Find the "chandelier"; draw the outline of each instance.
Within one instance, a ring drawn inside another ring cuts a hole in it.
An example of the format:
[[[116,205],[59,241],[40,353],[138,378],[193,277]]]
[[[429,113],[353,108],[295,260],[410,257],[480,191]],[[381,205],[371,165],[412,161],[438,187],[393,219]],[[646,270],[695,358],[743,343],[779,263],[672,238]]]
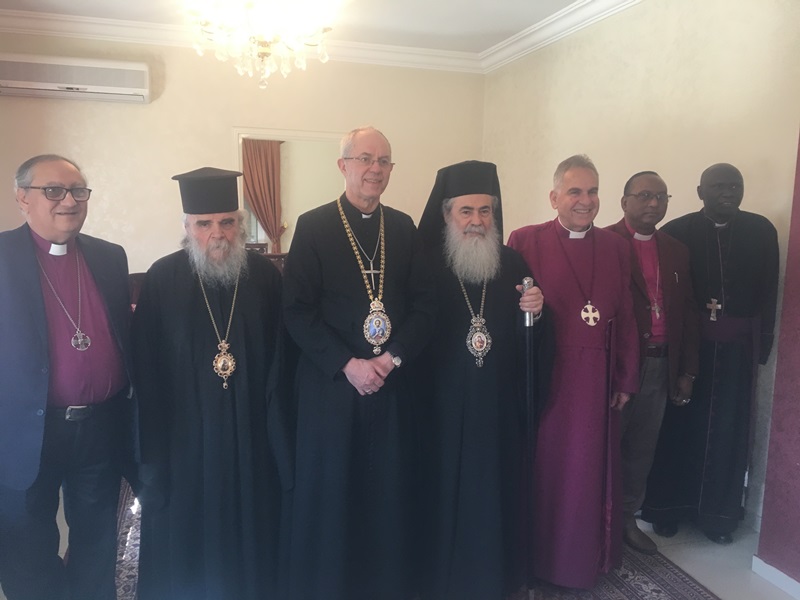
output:
[[[218,60],[232,62],[239,74],[259,78],[259,88],[265,88],[270,75],[278,71],[285,77],[295,68],[305,71],[307,58],[315,58],[324,64],[329,58],[325,48],[324,35],[331,30],[330,26],[341,0],[186,0],[188,17],[194,36],[193,46],[201,57],[206,51],[213,51]]]

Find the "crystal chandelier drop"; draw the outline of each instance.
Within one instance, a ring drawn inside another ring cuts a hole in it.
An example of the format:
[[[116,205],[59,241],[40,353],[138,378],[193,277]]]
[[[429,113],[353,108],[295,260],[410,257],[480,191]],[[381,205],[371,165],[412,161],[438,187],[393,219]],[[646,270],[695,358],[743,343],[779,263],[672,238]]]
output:
[[[307,58],[315,58],[324,64],[328,59],[324,41],[341,0],[186,0],[188,17],[195,39],[193,46],[201,57],[206,51],[213,51],[218,60],[232,62],[239,74],[259,78],[259,88],[265,88],[270,75],[278,70],[285,78],[295,68],[305,70]]]

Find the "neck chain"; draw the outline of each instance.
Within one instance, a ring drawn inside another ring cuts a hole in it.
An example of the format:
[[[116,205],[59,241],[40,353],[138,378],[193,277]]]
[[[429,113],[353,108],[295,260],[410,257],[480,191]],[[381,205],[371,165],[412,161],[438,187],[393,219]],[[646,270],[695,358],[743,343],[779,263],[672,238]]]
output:
[[[707,276],[707,280],[709,283],[709,291],[710,302],[706,303],[706,308],[710,310],[709,321],[717,321],[717,311],[722,312],[725,301],[724,276],[724,270],[729,258],[733,245],[732,232],[733,234],[733,224],[732,220],[722,226],[714,226],[713,232],[716,242],[717,257],[719,266],[719,285],[720,299],[712,296],[713,292],[711,288],[710,266],[711,262],[709,254],[708,244],[708,237],[706,234],[706,250],[707,256],[706,260]],[[728,240],[728,249],[727,253],[723,258],[723,252],[720,238],[721,233],[727,229],[729,233]]]
[[[471,325],[466,340],[466,345],[469,352],[474,356],[477,367],[483,367],[484,358],[488,353],[491,348],[492,343],[492,339],[485,325],[484,312],[487,284],[485,279],[483,283],[479,314],[476,316],[470,301],[462,279],[459,276],[458,280],[468,308],[471,318]]]
[[[656,277],[655,292],[651,294],[647,279],[644,273],[644,266],[642,249],[640,246],[638,254],[640,268],[647,292],[652,297],[651,310],[655,315],[656,319],[660,319],[662,307],[659,306],[658,301],[658,297],[660,285],[660,263],[658,258],[658,254],[656,254],[656,267],[657,265]],[[647,240],[638,240],[641,241],[652,241],[652,236]]]
[[[580,317],[588,326],[596,326],[600,319],[600,314],[598,309],[592,304],[591,297],[593,295],[595,271],[595,238],[593,234],[591,238],[592,248],[591,252],[592,258],[590,286],[589,287],[589,294],[586,293],[575,268],[565,247],[561,235],[556,231],[555,233],[574,279],[583,297],[587,299],[585,306],[581,308]]]
[[[652,302],[651,309],[654,313],[657,319],[661,319],[661,308],[658,303],[658,296],[660,284],[660,265],[661,264],[657,263],[656,284],[655,291],[652,295]],[[647,287],[647,281],[645,278],[645,284]],[[648,293],[650,293],[649,286],[648,288]]]
[[[38,256],[36,258],[43,275],[51,290],[54,296],[72,325],[76,330],[71,339],[71,344],[76,350],[85,351],[91,346],[91,340],[81,329],[81,273],[79,257],[79,253],[76,245],[75,250],[77,274],[77,323],[68,312],[63,302],[57,293]]]
[[[212,324],[219,343],[218,348],[220,352],[215,356],[212,365],[215,373],[223,379],[223,389],[228,389],[227,379],[232,375],[236,367],[236,363],[234,358],[227,350],[231,347],[227,341],[229,336],[238,292],[239,276],[237,278],[234,290],[230,313],[224,338],[221,337],[214,317],[209,302],[201,277],[198,277],[201,289]]]
[[[385,240],[384,217],[382,206],[380,208],[380,220],[378,242],[380,249],[380,265],[378,291],[377,296],[374,295],[374,277],[373,260],[370,260],[370,271],[366,270],[359,251],[360,246],[357,242],[343,209],[341,199],[337,199],[337,206],[345,230],[358,264],[370,302],[370,311],[364,322],[363,329],[364,338],[373,346],[373,352],[376,356],[381,353],[381,345],[388,341],[391,331],[391,323],[382,302],[385,274]],[[367,277],[368,272],[373,278],[373,283],[372,287]]]
[[[372,289],[375,289],[375,274],[381,274],[383,270],[375,270],[374,265],[374,261],[381,246],[382,237],[380,234],[376,242],[375,249],[371,258],[369,257],[358,239],[351,230],[354,239],[360,250],[364,255],[364,257],[369,263],[369,270],[364,270],[362,265],[360,265],[364,274],[370,274],[371,285]]]

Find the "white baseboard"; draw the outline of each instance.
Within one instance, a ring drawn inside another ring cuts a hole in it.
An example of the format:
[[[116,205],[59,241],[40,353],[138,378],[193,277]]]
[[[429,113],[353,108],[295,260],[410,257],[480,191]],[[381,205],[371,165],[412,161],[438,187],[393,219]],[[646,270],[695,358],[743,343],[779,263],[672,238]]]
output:
[[[752,563],[752,571],[782,590],[794,598],[800,600],[800,583],[754,555]]]

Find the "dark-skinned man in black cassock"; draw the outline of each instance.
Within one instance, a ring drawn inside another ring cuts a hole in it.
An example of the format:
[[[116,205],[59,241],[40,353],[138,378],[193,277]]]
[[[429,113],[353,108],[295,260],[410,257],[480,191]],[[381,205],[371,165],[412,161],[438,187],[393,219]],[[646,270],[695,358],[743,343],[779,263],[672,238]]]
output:
[[[702,173],[697,192],[703,203],[703,209],[668,222],[662,230],[682,242],[689,248],[694,295],[701,321],[698,375],[694,383],[691,402],[681,411],[665,416],[642,512],[643,518],[654,523],[654,532],[666,538],[676,534],[680,520],[690,519],[715,543],[728,544],[743,514],[743,497],[750,452],[750,433],[757,364],[766,364],[772,347],[776,308],[779,259],[777,234],[774,226],[763,216],[740,210],[744,192],[743,178],[738,168],[721,162],[711,166]]]

